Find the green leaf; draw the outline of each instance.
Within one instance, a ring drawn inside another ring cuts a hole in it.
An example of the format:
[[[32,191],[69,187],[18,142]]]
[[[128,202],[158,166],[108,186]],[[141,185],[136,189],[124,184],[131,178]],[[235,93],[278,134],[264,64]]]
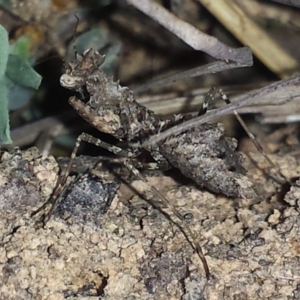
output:
[[[4,144],[8,144],[12,143],[10,136],[9,118],[8,107],[7,92],[8,94],[6,83],[4,77],[0,80],[0,143]]]
[[[7,93],[8,95],[7,84],[5,79],[5,75],[9,53],[9,47],[8,34],[5,28],[0,25],[0,42],[1,40],[0,47],[0,143],[7,144],[11,143],[9,123],[8,102]]]
[[[0,0],[0,5],[3,6],[10,11],[12,7],[12,5],[11,0]]]
[[[1,40],[0,47],[0,79],[2,78],[5,73],[8,59],[9,51],[9,47],[8,34],[5,28],[1,25],[0,26],[0,42]]]
[[[21,36],[21,37],[17,39],[14,43],[10,45],[10,54],[16,55],[22,57],[20,58],[27,59],[28,61],[30,54],[30,50],[32,46],[32,42],[29,38],[25,36]]]
[[[9,55],[7,66],[6,74],[9,79],[22,86],[32,88],[37,90],[39,88],[42,78],[31,66],[28,61],[24,59],[19,56],[15,55],[11,54],[13,55]]]
[[[33,89],[24,87],[17,84],[12,85],[14,86],[9,87],[8,92],[8,110],[11,111],[19,109],[25,106],[32,98],[34,94],[34,90]]]

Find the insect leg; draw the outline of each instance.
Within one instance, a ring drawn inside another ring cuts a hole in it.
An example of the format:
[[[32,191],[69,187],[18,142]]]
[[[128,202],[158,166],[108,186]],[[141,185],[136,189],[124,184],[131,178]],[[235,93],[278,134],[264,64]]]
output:
[[[39,208],[31,214],[31,217],[33,217],[39,213],[39,212],[44,211],[47,206],[50,205],[50,208],[48,212],[44,212],[37,222],[37,223],[41,223],[45,225],[50,218],[56,205],[58,199],[62,191],[64,190],[66,183],[68,177],[74,160],[76,156],[78,149],[81,143],[81,139],[79,135],[76,141],[75,146],[72,151],[68,165],[64,173],[59,176],[58,180],[50,198]]]
[[[129,151],[127,151],[115,146],[113,146],[98,139],[86,133],[82,133],[78,139],[94,144],[98,146],[106,149],[117,155],[125,156],[123,163],[133,174],[148,185],[155,196],[156,196],[160,199],[164,206],[168,207],[176,217],[180,220],[181,224],[175,221],[170,218],[170,221],[174,223],[179,228],[186,238],[189,243],[195,251],[200,259],[203,265],[207,279],[209,279],[210,275],[209,268],[201,247],[193,233],[187,224],[186,224],[184,219],[180,213],[176,209],[156,188],[151,185],[148,181],[133,165],[129,160],[134,155]]]
[[[247,126],[244,121],[236,110],[232,110],[236,118],[256,148],[263,156],[268,163],[276,173],[280,179],[285,181],[283,182],[288,182],[291,186],[295,186],[295,184],[288,179],[275,165],[271,159],[268,156],[253,134],[250,132]],[[217,92],[219,93],[223,101],[227,104],[231,104],[230,100],[222,90],[223,89],[219,89]]]
[[[216,93],[216,88],[211,88],[207,94],[206,93],[204,101],[197,115],[198,116],[204,115],[206,113],[210,103],[214,100]]]

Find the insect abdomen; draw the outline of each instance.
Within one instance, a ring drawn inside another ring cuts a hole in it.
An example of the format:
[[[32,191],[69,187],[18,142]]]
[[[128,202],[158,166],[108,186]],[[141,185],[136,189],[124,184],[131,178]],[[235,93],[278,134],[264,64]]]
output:
[[[224,136],[224,128],[219,124],[206,124],[169,138],[161,144],[160,149],[162,153],[173,166],[179,169],[186,176],[192,179],[198,184],[205,187],[211,191],[216,193],[220,193],[230,197],[249,198],[253,199],[257,197],[255,192],[252,187],[253,185],[249,178],[245,175],[246,171],[242,165],[242,155],[236,151],[237,143],[235,139]]]

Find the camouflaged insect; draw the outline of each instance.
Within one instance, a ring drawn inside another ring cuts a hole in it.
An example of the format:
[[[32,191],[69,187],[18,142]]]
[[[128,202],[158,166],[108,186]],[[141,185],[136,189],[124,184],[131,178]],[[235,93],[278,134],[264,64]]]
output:
[[[176,114],[173,119],[167,119],[157,115],[152,111],[141,105],[135,99],[133,93],[129,88],[120,86],[119,81],[115,82],[103,72],[100,68],[106,58],[93,49],[87,49],[82,56],[77,55],[77,60],[69,64],[65,73],[61,77],[60,82],[63,87],[78,92],[81,99],[70,97],[69,102],[79,114],[99,131],[110,134],[119,140],[126,141],[130,144],[140,145],[150,136],[192,118]],[[178,168],[185,176],[190,178],[200,186],[206,188],[215,193],[220,193],[230,197],[234,197],[255,199],[257,196],[253,188],[253,184],[245,174],[246,172],[242,164],[242,155],[236,151],[237,141],[233,138],[225,136],[222,124],[204,124],[172,136],[154,145],[146,146],[145,150],[149,152],[164,171],[172,167]],[[81,100],[86,99],[86,103]]]

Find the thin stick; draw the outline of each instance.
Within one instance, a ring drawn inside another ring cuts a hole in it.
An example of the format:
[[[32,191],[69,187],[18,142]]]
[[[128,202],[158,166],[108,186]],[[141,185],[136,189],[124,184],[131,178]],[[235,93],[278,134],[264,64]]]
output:
[[[213,111],[208,112],[204,115],[195,118],[173,127],[165,131],[153,136],[147,140],[143,143],[142,147],[149,147],[150,145],[154,145],[169,137],[169,136],[178,134],[196,126],[206,123],[212,120],[217,117],[232,113],[232,111],[237,109],[246,105],[250,105],[254,101],[258,101],[254,97],[263,96],[269,94],[279,89],[292,85],[298,84],[300,81],[300,75],[295,76],[288,79],[282,80],[269,85],[262,88],[251,91],[247,93],[240,97],[239,101],[230,104],[222,108],[217,109]]]
[[[237,49],[228,46],[222,43],[217,39],[202,32],[194,27],[190,24],[183,21],[155,2],[151,0],[127,0],[127,3],[131,4],[141,11],[166,28],[194,49],[202,51],[212,56],[212,57],[226,61],[232,61],[243,65],[248,62],[252,63],[252,54],[249,47],[245,47]]]
[[[274,39],[270,33],[269,30],[259,24],[256,20],[256,14],[252,17],[250,12],[247,12],[247,6],[249,10],[254,9],[256,3],[250,4],[252,1],[219,0],[218,0],[197,0],[203,6],[225,27],[239,40],[241,44],[249,46],[254,54],[269,70],[277,75],[281,79],[289,77],[293,71],[299,69],[299,62],[289,51],[285,45],[278,42],[278,40]],[[259,8],[263,11],[263,7]],[[269,9],[265,7],[264,9]]]
[[[270,1],[276,2],[282,4],[293,6],[299,8],[300,8],[300,5],[299,0],[298,1],[296,0],[272,0]]]
[[[212,63],[201,66],[169,76],[149,82],[134,89],[134,92],[138,93],[143,92],[150,89],[154,87],[156,88],[160,86],[164,86],[166,85],[182,79],[196,77],[206,74],[210,74],[219,72],[230,69],[241,67],[248,67],[253,64],[249,62],[242,64],[238,64],[235,62],[231,62],[217,61]]]

